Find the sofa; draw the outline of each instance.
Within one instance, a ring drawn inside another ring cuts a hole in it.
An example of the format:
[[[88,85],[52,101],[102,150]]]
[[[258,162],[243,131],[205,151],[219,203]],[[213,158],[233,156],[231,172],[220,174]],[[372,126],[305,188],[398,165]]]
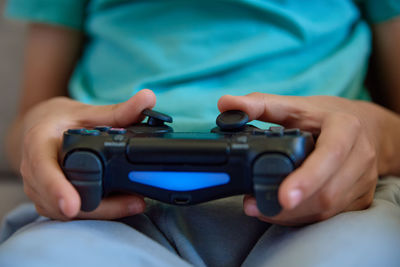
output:
[[[30,200],[25,196],[20,177],[13,172],[6,160],[4,149],[4,140],[8,127],[15,115],[17,108],[17,103],[20,90],[22,63],[23,59],[24,35],[26,26],[22,23],[8,20],[1,15],[0,20],[0,92],[0,157],[0,221],[5,214],[20,204]],[[0,0],[0,9],[2,15],[4,9],[5,0]]]

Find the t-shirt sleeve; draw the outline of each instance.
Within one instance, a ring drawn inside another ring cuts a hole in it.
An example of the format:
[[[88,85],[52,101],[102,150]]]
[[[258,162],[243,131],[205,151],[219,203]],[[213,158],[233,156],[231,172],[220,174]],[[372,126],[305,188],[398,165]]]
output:
[[[355,0],[355,2],[359,4],[364,15],[369,22],[374,23],[378,23],[386,21],[394,18],[400,16],[400,0]]]
[[[12,18],[19,19],[31,22],[38,22],[59,25],[72,28],[79,30],[82,30],[85,17],[85,11],[88,0],[8,0],[5,12],[6,16]]]

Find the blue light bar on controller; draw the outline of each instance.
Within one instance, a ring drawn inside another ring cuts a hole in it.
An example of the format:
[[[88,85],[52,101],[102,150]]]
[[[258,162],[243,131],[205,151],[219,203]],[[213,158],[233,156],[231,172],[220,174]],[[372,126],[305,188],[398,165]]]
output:
[[[128,175],[130,181],[142,184],[164,189],[174,191],[188,191],[201,189],[226,184],[230,181],[229,175],[225,173],[205,172],[183,172],[161,171],[131,171]]]

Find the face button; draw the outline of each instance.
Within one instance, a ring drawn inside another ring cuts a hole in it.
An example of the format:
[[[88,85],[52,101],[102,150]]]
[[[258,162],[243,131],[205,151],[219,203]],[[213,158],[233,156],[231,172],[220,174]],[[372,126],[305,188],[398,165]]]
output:
[[[100,135],[100,131],[96,130],[87,130],[87,129],[81,132],[83,133],[80,134],[85,135],[92,136],[96,136]]]
[[[97,126],[93,129],[100,131],[101,132],[106,132],[113,127],[107,126]]]
[[[285,129],[284,132],[285,135],[298,136],[301,134],[300,129],[296,128],[292,128],[294,129]]]
[[[239,135],[241,136],[236,136],[234,139],[235,142],[238,143],[243,144],[247,144],[248,142],[248,136],[244,135]]]
[[[125,134],[127,130],[124,128],[112,128],[108,130],[108,133],[111,134]]]
[[[87,130],[84,128],[76,128],[74,129],[68,129],[67,133],[68,132],[70,134],[81,134],[85,131]]]
[[[113,141],[117,142],[121,142],[125,140],[125,136],[123,135],[118,134],[112,137]]]

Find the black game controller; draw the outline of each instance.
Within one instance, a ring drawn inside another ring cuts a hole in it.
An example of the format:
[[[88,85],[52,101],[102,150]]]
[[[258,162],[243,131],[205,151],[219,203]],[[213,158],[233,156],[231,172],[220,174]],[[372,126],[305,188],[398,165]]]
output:
[[[267,131],[247,124],[249,116],[241,111],[225,111],[217,117],[217,126],[209,133],[175,133],[165,122],[172,123],[172,118],[167,115],[148,109],[142,112],[148,118],[147,123],[141,123],[125,129],[106,126],[99,126],[92,129],[70,129],[64,133],[62,149],[62,167],[66,176],[80,194],[82,211],[92,211],[98,206],[102,198],[114,192],[135,193],[167,203],[179,205],[188,205],[239,194],[254,194],[259,209],[266,217],[278,214],[281,209],[277,196],[279,185],[285,177],[301,164],[314,147],[313,136],[309,133],[294,129],[286,130],[282,127],[270,127]]]

